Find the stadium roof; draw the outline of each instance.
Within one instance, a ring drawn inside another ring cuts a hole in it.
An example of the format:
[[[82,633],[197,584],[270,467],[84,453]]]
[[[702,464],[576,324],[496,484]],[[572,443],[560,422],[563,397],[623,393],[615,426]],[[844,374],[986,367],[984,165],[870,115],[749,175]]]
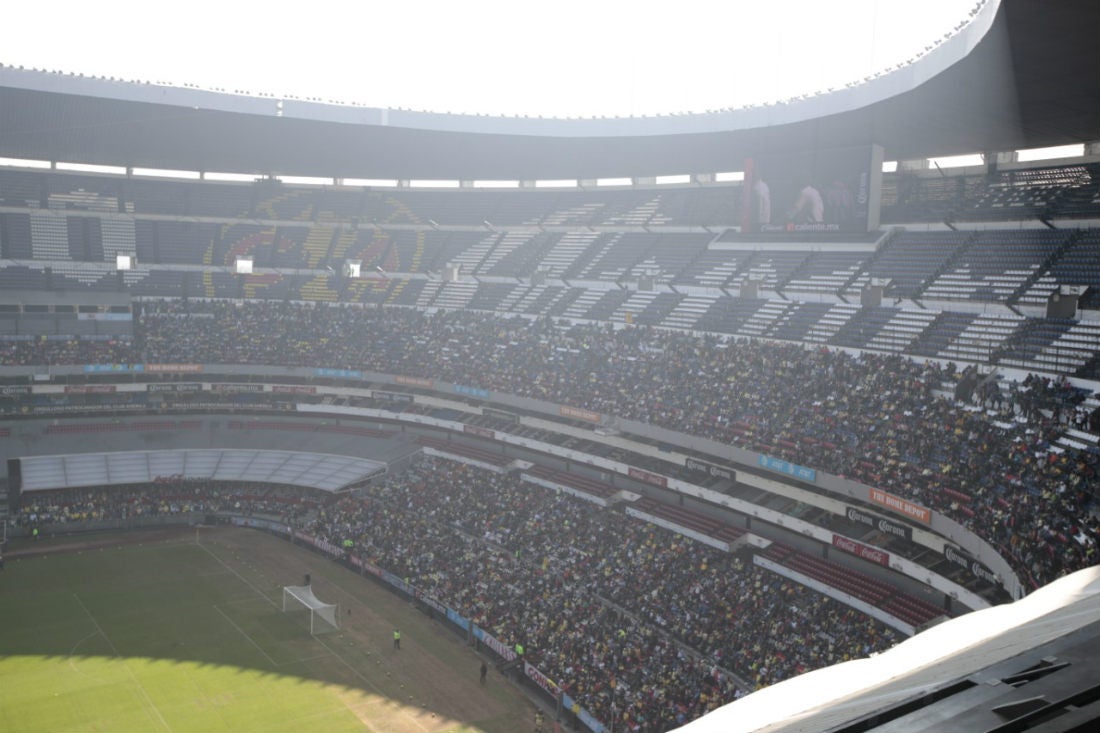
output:
[[[1014,603],[989,608],[947,621],[907,640],[877,656],[823,668],[768,687],[709,714],[677,730],[683,733],[775,733],[965,731],[1035,731],[1056,732],[1094,730],[1100,711],[1097,683],[1100,673],[1100,570],[1096,566],[1066,576]]]
[[[152,483],[169,478],[207,479],[288,484],[335,492],[382,472],[386,466],[382,462],[348,456],[275,450],[232,449],[130,451],[24,457],[22,461],[23,489],[29,491],[118,484]]]
[[[240,96],[0,68],[0,156],[134,167],[323,177],[327,178],[513,180],[628,177],[738,170],[748,155],[826,147],[847,147],[879,143],[891,160],[1090,142],[1100,137],[1100,59],[1093,44],[1100,35],[1100,4],[1092,0],[986,2],[972,22],[912,63],[845,89],[779,104],[701,114],[584,120],[508,118],[424,113]]]

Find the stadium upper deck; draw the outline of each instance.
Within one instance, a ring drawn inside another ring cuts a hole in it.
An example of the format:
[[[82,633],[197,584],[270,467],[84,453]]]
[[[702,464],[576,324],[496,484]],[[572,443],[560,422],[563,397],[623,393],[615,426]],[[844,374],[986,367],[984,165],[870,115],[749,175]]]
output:
[[[21,170],[0,171],[0,281],[10,296],[2,331],[10,336],[96,335],[105,326],[89,322],[62,323],[20,312],[21,291],[121,293],[129,296],[288,299],[474,310],[635,324],[834,345],[1096,377],[1100,335],[1100,275],[1096,229],[1086,228],[1100,219],[1100,180],[1096,163],[1004,166],[997,172],[930,175],[905,171],[885,176],[883,211],[889,227],[877,233],[738,233],[744,191],[741,184],[549,190],[430,190],[188,181]],[[1078,307],[1061,314],[1048,310],[1065,287],[1080,290]],[[121,273],[115,269],[118,254],[136,254],[138,268]],[[365,277],[344,277],[348,261],[361,264]],[[252,273],[237,274],[236,262],[248,259]],[[867,301],[877,286],[885,300]]]

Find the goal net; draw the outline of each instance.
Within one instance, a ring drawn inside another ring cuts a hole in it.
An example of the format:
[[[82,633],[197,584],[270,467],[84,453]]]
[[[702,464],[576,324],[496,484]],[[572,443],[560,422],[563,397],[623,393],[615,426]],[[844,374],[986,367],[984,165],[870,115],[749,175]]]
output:
[[[332,632],[338,630],[338,605],[325,603],[314,595],[311,586],[283,586],[282,609],[286,613],[308,611],[309,621],[309,627],[311,635]]]

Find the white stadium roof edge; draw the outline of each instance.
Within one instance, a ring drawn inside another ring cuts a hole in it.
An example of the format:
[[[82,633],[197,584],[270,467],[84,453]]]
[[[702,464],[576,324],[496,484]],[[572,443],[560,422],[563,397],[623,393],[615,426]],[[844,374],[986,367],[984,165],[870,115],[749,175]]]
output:
[[[24,491],[33,491],[119,484],[151,483],[170,478],[204,479],[285,484],[336,492],[386,470],[384,462],[349,456],[277,450],[231,449],[180,449],[166,450],[109,452],[25,457],[21,459]]]
[[[276,94],[251,95],[246,92],[233,93],[134,79],[118,79],[0,65],[0,87],[137,102],[251,115],[437,132],[575,138],[639,137],[740,131],[803,122],[867,107],[916,88],[965,58],[991,30],[1003,0],[984,0],[976,6],[971,17],[908,61],[839,87],[791,98],[701,112],[677,112],[632,116],[568,117],[437,112],[365,106],[328,101],[314,101]]]
[[[886,160],[906,161],[1095,143],[1100,123],[1100,85],[1095,69],[1094,39],[1100,32],[1100,5],[1093,0],[1066,0],[1048,5],[1029,0],[977,0],[960,22],[891,65],[847,82],[823,79],[814,92],[778,92],[775,103],[706,102],[707,110],[615,117],[510,117],[343,104],[333,100],[202,87],[57,71],[55,66],[0,66],[0,159],[44,164],[111,167],[127,175],[155,171],[187,173],[186,177],[237,175],[252,180],[314,179],[317,183],[361,187],[446,183],[446,187],[476,187],[477,182],[517,182],[522,189],[569,182],[582,188],[605,181],[637,179],[633,185],[649,185],[650,178],[679,177],[685,185],[717,183],[718,173],[739,171],[749,157],[788,152],[881,146]]]
[[[1026,659],[1026,653],[1100,622],[1100,565],[1065,576],[1013,603],[987,608],[944,622],[910,638],[878,656],[849,661],[803,674],[760,690],[677,729],[676,733],[805,733],[834,730],[908,701],[923,699],[963,679],[1013,658]],[[918,722],[909,720],[890,730],[963,730],[954,719],[938,719],[925,712]],[[991,676],[981,682],[993,688],[985,694],[1003,698],[1011,696],[1015,689]],[[1096,634],[1082,648],[1084,654],[1098,660]],[[1054,665],[1058,660],[1043,656],[1042,661]],[[879,730],[871,725],[864,730]]]

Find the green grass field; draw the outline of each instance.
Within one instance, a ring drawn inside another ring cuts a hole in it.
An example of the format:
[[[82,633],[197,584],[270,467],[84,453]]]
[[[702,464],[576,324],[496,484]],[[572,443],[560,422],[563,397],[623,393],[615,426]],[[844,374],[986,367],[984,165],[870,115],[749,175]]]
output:
[[[252,530],[202,529],[185,534],[93,549],[56,551],[9,561],[0,576],[0,731],[230,731],[234,732],[371,731],[391,733],[510,733],[529,729],[532,706],[494,673],[484,687],[477,682],[478,659],[468,647],[400,599],[368,581],[301,548]],[[281,586],[299,583],[308,571],[319,598],[340,604],[341,631],[311,638],[304,615],[281,612]],[[392,649],[392,629],[402,628],[402,650]]]

